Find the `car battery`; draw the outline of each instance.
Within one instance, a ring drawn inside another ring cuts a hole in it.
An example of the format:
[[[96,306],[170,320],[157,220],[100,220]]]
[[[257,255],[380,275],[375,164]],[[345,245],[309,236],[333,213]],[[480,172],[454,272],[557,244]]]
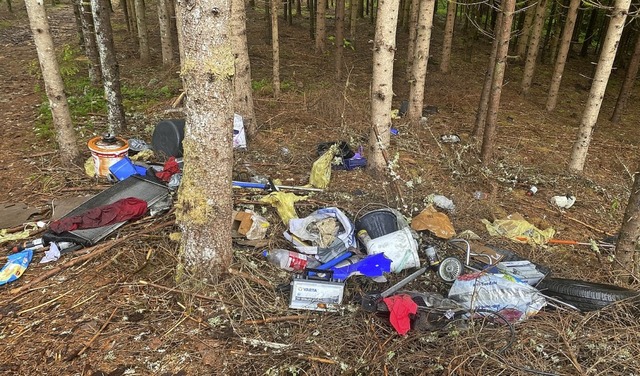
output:
[[[302,275],[295,276],[291,284],[291,295],[289,308],[322,311],[336,311],[341,303],[343,298],[345,282],[332,279],[332,271],[311,269],[306,269]]]

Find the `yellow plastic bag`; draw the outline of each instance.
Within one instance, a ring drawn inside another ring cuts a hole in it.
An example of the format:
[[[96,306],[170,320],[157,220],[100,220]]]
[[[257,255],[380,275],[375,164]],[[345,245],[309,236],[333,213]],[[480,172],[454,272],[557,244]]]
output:
[[[510,215],[505,219],[494,220],[493,224],[484,218],[482,220],[491,236],[503,236],[517,242],[541,245],[546,244],[555,234],[555,229],[549,228],[542,230],[538,229],[532,224],[527,222],[520,214],[517,213]]]
[[[338,144],[333,144],[324,154],[315,161],[312,167],[309,183],[314,187],[324,189],[328,187],[331,177],[331,171],[332,173],[331,165],[333,160],[335,156],[338,152]]]
[[[274,207],[285,225],[288,226],[290,219],[298,218],[294,203],[298,201],[306,200],[308,196],[298,196],[293,193],[277,191],[279,192],[273,192],[266,196],[260,199],[260,201],[269,204]]]

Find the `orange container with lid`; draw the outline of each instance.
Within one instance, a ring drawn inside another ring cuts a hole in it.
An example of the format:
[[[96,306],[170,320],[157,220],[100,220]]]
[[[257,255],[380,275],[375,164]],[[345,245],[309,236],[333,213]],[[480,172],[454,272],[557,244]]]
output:
[[[128,155],[129,146],[127,140],[108,134],[107,135],[94,137],[88,141],[88,147],[91,152],[95,167],[95,175],[99,177],[107,177],[109,174],[109,167],[121,160]]]

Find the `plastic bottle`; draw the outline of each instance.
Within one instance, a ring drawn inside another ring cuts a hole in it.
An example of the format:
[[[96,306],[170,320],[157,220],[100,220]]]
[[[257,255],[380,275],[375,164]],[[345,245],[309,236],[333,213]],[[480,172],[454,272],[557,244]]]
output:
[[[305,269],[310,262],[310,257],[304,254],[284,249],[273,249],[272,251],[264,250],[262,254],[269,262],[287,271],[301,271]],[[317,263],[311,263],[316,265]]]
[[[358,231],[357,236],[361,243],[366,247],[367,249],[369,244],[372,240],[368,233],[365,229],[361,229],[363,230]]]
[[[432,269],[437,269],[437,268],[440,263],[439,256],[438,258],[437,252],[434,246],[430,245],[425,249],[429,264]]]

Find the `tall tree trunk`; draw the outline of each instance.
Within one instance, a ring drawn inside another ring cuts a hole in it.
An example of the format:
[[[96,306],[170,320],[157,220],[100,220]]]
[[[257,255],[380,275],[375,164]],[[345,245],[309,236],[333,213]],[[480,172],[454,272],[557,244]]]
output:
[[[316,17],[315,49],[316,53],[322,54],[325,52],[326,44],[325,46],[326,34],[326,16],[327,0],[317,0]]]
[[[565,8],[568,8],[567,3],[571,1],[564,0],[563,6],[559,8],[557,20],[554,24],[554,28],[549,50],[550,54],[550,61],[554,61],[557,59],[558,49],[560,42],[561,35],[563,26],[566,22],[566,17]]]
[[[135,0],[127,0],[126,6],[127,5],[128,6],[129,22],[130,23],[129,27],[132,33],[137,35],[138,30],[137,29],[136,18],[135,3],[134,5]]]
[[[253,138],[257,133],[257,127],[253,102],[251,80],[251,71],[247,40],[246,13],[244,0],[232,0],[232,6],[231,27],[232,33],[230,34],[231,44],[234,49],[235,67],[234,84],[235,112],[243,117],[244,124],[246,133],[249,138]]]
[[[123,12],[125,23],[127,28],[127,32],[130,33],[132,32],[131,27],[131,22],[129,13],[129,9],[128,3],[133,0],[121,0],[121,5]]]
[[[493,79],[487,113],[487,117],[481,150],[481,158],[483,166],[487,166],[491,160],[495,141],[495,136],[497,129],[497,117],[506,67],[508,50],[509,48],[510,34],[515,6],[515,0],[505,0],[502,4],[502,10],[503,14],[501,18],[502,27],[498,39],[498,48],[496,52],[496,63],[494,68]]]
[[[233,85],[234,65],[233,48],[229,39],[231,23],[231,0],[199,0],[187,3],[180,0],[177,14],[180,19],[182,39],[184,45],[185,59],[181,73],[186,94],[186,123],[183,143],[185,168],[179,190],[176,219],[182,230],[180,257],[176,279],[194,289],[199,289],[207,283],[215,283],[220,275],[225,272],[232,260],[231,226],[233,201],[231,188],[233,157],[232,145],[234,93]]]
[[[142,62],[148,62],[150,55],[146,22],[145,13],[145,7],[144,0],[134,0],[136,15],[136,23],[138,31],[139,51],[139,57]]]
[[[557,12],[557,1],[552,1],[548,19],[547,22],[547,26],[544,40],[542,44],[540,59],[543,64],[545,62],[545,58],[547,54],[547,50],[552,33],[555,26],[559,21],[559,12]]]
[[[73,1],[72,4],[74,16],[76,27],[76,31],[78,39],[78,43],[83,49],[84,47],[84,40],[82,24],[80,10],[78,5],[77,2]]]
[[[557,104],[559,90],[561,85],[562,77],[570,48],[574,28],[578,10],[581,0],[571,0],[564,28],[557,58],[554,68],[546,104],[546,111],[550,112],[554,110]]]
[[[355,0],[350,0],[350,41],[353,47],[355,48],[356,43],[357,27],[357,12],[358,8],[357,1]]]
[[[176,11],[176,5],[174,0],[166,0],[166,7],[169,21],[170,29],[170,34],[174,55],[176,54],[179,44],[177,28]]]
[[[171,35],[171,24],[169,18],[169,13],[167,8],[171,6],[171,0],[158,0],[158,14],[161,42],[162,60],[164,66],[169,66],[174,64],[173,55],[173,47]]]
[[[445,74],[450,73],[451,52],[454,32],[456,9],[456,4],[453,0],[449,0],[447,3],[447,13],[446,18],[442,52],[442,56],[440,66],[440,71]]]
[[[78,161],[79,154],[69,108],[64,90],[64,85],[56,58],[56,54],[44,6],[43,0],[24,0],[39,60],[46,93],[49,100],[49,104],[56,133],[56,139],[60,152],[60,158],[64,165],[69,165]]]
[[[497,17],[496,28],[494,31],[494,35],[491,52],[485,77],[483,87],[480,98],[473,131],[472,132],[473,137],[477,140],[482,136],[485,128],[491,88],[493,81],[493,76],[496,64],[496,59],[498,47],[498,40],[501,32],[502,22],[502,13],[499,13]]]
[[[178,17],[178,2],[176,1],[174,5],[174,12],[176,16],[175,18],[176,30],[177,43],[180,63],[181,70],[183,68],[183,64],[185,60],[184,44],[182,40],[183,34],[179,31],[182,30],[182,21],[181,17]]]
[[[614,273],[617,279],[622,282],[629,282],[633,277],[637,277],[637,275],[640,270],[640,173],[636,171],[634,175],[634,181],[623,220],[618,241],[615,250],[615,263],[613,267]]]
[[[637,35],[632,57],[627,68],[624,81],[621,87],[619,95],[611,119],[612,123],[618,123],[628,100],[631,95],[633,87],[640,65],[640,35]]]
[[[525,66],[523,72],[523,78],[521,86],[521,93],[526,96],[529,92],[533,77],[537,60],[537,57],[539,49],[539,44],[545,19],[547,0],[539,0],[537,6],[532,31],[531,29],[530,42],[528,48]]]
[[[91,0],[91,6],[96,34],[96,39],[100,60],[107,107],[108,124],[110,133],[118,133],[125,128],[126,124],[121,92],[119,70],[113,43],[113,35],[110,20],[110,13],[106,0]]]
[[[407,60],[405,69],[406,69],[405,73],[407,81],[410,83],[412,79],[412,72],[413,62],[415,55],[414,51],[415,51],[417,28],[419,8],[419,4],[420,0],[411,0],[411,10],[409,24],[409,32],[407,52]]]
[[[531,29],[536,12],[536,7],[531,5],[537,4],[535,3],[526,2],[529,7],[526,11],[525,19],[524,24],[517,42],[516,51],[516,56],[520,59],[524,58],[527,51],[527,47],[529,43],[529,38],[531,33]]]
[[[411,0],[402,0],[401,4],[402,14],[402,29],[408,31],[409,29],[410,12],[411,8]]]
[[[335,19],[335,42],[336,48],[335,65],[336,73],[335,75],[337,80],[340,80],[342,76],[342,71],[344,48],[344,29],[345,7],[345,0],[336,0]]]
[[[409,103],[407,114],[407,118],[410,123],[417,124],[422,117],[422,113],[428,60],[432,26],[435,0],[420,0],[418,12],[418,22],[415,52],[413,61],[412,78],[410,86]]]
[[[280,97],[280,64],[279,51],[280,53],[279,44],[278,19],[278,4],[279,0],[271,0],[271,15],[272,47],[272,74],[273,72],[272,82],[274,98],[277,99]]]
[[[369,138],[369,167],[374,175],[382,175],[386,168],[386,162],[383,154],[389,146],[391,122],[391,108],[393,96],[393,74],[394,58],[396,47],[396,35],[399,0],[379,0],[379,16],[376,22],[373,49],[373,65],[371,95],[371,121],[372,127]]]
[[[83,36],[85,49],[85,53],[89,61],[88,70],[89,78],[92,85],[96,86],[100,85],[102,78],[100,63],[96,41],[95,31],[92,13],[91,12],[91,6],[88,0],[78,0],[78,4],[83,31]]]
[[[310,13],[309,20],[309,24],[310,38],[315,41],[316,29],[316,20],[317,14],[316,10],[317,6],[317,0],[308,0],[309,2],[310,7],[309,12]]]
[[[592,7],[589,21],[580,53],[580,56],[585,57],[587,56],[589,47],[591,46],[593,40],[595,27],[596,26],[599,10],[597,7]]]
[[[578,135],[573,147],[571,158],[569,165],[569,170],[577,172],[582,172],[585,164],[588,148],[591,140],[593,129],[597,121],[600,109],[613,64],[617,49],[624,25],[630,6],[631,0],[616,0],[612,12],[607,34],[605,38],[602,50],[594,77],[585,109],[583,113]]]

